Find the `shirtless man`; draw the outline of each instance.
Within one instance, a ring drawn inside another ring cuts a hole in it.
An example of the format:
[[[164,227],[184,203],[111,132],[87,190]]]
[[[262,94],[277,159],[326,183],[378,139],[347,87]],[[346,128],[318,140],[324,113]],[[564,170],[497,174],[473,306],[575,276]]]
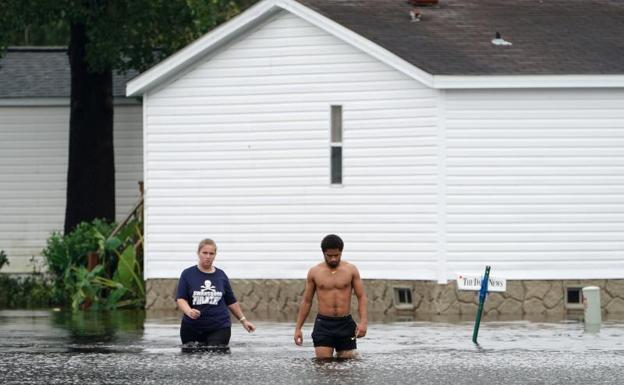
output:
[[[348,358],[353,357],[356,346],[356,338],[365,337],[367,330],[367,299],[362,281],[356,266],[345,261],[340,261],[344,244],[341,238],[332,234],[327,236],[320,242],[324,257],[324,262],[314,266],[308,272],[304,294],[299,309],[294,336],[295,344],[301,346],[303,342],[302,327],[310,311],[315,291],[318,299],[318,314],[315,321],[312,337],[317,358],[332,358],[335,349],[339,358]],[[358,301],[359,324],[356,324],[350,314],[351,296],[354,291]]]

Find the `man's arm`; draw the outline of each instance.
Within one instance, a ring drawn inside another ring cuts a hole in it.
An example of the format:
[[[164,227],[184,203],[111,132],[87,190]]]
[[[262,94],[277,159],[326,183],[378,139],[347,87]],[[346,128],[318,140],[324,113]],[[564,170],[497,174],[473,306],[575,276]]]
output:
[[[295,344],[301,346],[303,343],[302,327],[310,311],[312,303],[316,288],[314,280],[314,267],[308,273],[306,281],[306,285],[299,308],[297,318],[295,331],[294,338]]]
[[[359,273],[358,269],[353,265],[354,272],[353,270],[352,286],[354,290],[356,296],[358,300],[358,306],[359,322],[357,326],[357,337],[359,338],[365,336],[367,331],[367,298],[362,280]]]

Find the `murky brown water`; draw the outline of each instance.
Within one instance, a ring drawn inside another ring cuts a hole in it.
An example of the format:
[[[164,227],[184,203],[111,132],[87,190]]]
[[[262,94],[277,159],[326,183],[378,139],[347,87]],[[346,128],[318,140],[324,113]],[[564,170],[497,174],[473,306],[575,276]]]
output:
[[[358,341],[360,358],[346,361],[317,362],[313,358],[313,349],[310,337],[311,325],[306,325],[304,347],[297,347],[292,342],[293,322],[257,321],[258,331],[250,336],[234,324],[230,354],[198,353],[181,353],[178,331],[178,315],[164,314],[146,316],[141,312],[95,313],[68,314],[48,311],[0,311],[0,384],[11,384],[318,384],[607,384],[624,385],[624,322],[618,320],[606,321],[599,334],[584,333],[582,323],[574,320],[551,322],[511,321],[483,322],[479,335],[479,347],[471,343],[473,321],[436,322],[426,321],[391,322],[391,318],[370,324],[368,337]]]

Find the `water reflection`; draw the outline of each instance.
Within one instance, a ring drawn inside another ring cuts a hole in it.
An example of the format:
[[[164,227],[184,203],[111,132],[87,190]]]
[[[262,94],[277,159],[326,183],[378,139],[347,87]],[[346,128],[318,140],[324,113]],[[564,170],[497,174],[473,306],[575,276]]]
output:
[[[10,351],[40,353],[61,352],[92,353],[116,353],[129,351],[138,352],[142,349],[135,343],[143,337],[146,314],[141,310],[105,312],[78,312],[40,311],[11,311],[0,311],[0,351]]]
[[[52,312],[52,319],[53,326],[68,331],[71,344],[77,344],[110,343],[131,338],[134,339],[140,338],[143,334],[144,324],[146,316],[144,310],[126,310],[122,311],[100,312],[91,311],[69,312]]]

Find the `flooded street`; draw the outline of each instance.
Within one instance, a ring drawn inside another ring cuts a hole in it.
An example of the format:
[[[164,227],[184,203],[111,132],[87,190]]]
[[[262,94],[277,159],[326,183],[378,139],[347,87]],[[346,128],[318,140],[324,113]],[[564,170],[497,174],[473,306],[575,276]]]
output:
[[[479,335],[479,347],[471,343],[473,322],[394,322],[370,324],[368,337],[358,340],[360,358],[346,361],[317,362],[313,358],[313,349],[310,336],[311,324],[304,326],[304,347],[296,347],[292,341],[294,323],[262,321],[256,322],[257,332],[249,335],[238,325],[233,325],[230,354],[206,353],[181,353],[179,335],[179,322],[176,315],[147,317],[141,312],[95,313],[72,314],[48,311],[0,311],[0,383],[5,384],[237,384],[564,384],[607,384],[620,385],[624,383],[624,322],[607,320],[598,334],[584,333],[582,321],[566,321],[544,323],[524,321],[483,323]]]

